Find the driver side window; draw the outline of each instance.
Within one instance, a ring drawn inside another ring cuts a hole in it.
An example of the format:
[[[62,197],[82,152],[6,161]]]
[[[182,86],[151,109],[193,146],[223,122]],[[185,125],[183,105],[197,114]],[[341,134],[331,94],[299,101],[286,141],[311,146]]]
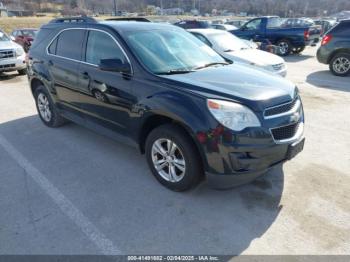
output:
[[[246,30],[260,30],[261,20],[262,19],[256,19],[250,22],[245,25]]]
[[[91,30],[89,33],[86,49],[86,55],[85,62],[95,65],[100,65],[101,60],[108,59],[112,59],[119,60],[125,63],[126,59],[121,49],[111,36],[103,32]]]

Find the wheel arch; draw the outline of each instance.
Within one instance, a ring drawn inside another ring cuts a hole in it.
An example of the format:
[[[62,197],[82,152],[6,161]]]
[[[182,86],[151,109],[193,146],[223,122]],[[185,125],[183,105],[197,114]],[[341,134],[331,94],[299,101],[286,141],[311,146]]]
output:
[[[350,55],[350,49],[348,48],[339,48],[341,49],[337,49],[332,52],[329,56],[327,60],[327,64],[330,64],[331,61],[334,57],[335,56],[340,53],[344,53]]]
[[[151,131],[158,127],[162,125],[168,124],[172,124],[180,128],[186,133],[193,143],[199,155],[204,169],[208,166],[205,155],[198,142],[194,133],[190,127],[186,124],[176,119],[171,117],[158,114],[153,114],[146,119],[143,124],[140,130],[138,137],[138,142],[140,151],[143,155],[145,152],[145,146],[147,138]]]

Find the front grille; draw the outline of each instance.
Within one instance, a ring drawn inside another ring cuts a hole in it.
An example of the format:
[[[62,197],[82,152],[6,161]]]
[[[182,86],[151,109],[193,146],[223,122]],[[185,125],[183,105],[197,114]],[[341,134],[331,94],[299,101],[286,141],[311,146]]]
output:
[[[292,138],[295,136],[298,130],[301,123],[302,122],[297,122],[299,123],[295,123],[285,126],[272,129],[271,130],[272,135],[274,139],[278,141]]]
[[[9,64],[5,65],[0,65],[0,69],[6,69],[15,67],[15,64]]]
[[[279,71],[283,69],[284,68],[284,64],[282,63],[273,65],[272,66],[275,71]]]
[[[0,60],[3,59],[13,58],[15,57],[14,55],[14,51],[12,50],[7,50],[5,51],[0,51]]]
[[[299,98],[296,99],[290,102],[266,109],[263,116],[268,117],[280,114],[285,113],[292,110],[295,106],[296,104],[299,100]]]

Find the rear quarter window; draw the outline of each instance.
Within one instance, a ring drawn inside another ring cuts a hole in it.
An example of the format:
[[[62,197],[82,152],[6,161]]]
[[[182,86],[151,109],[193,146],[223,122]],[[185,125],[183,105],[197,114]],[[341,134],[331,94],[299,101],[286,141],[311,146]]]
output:
[[[337,25],[330,30],[330,33],[337,35],[341,35],[348,36],[350,37],[350,21],[345,21],[347,22],[342,22]]]

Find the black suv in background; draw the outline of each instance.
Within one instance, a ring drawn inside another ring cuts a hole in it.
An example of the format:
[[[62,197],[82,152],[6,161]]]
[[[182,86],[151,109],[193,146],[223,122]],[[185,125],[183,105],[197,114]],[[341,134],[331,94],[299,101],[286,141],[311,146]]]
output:
[[[107,136],[136,146],[146,157],[151,170],[160,183],[173,190],[182,191],[197,185],[205,175],[214,187],[227,187],[248,182],[261,175],[274,166],[292,158],[302,150],[304,142],[303,134],[304,118],[302,105],[296,86],[284,79],[237,65],[228,64],[224,59],[191,34],[176,26],[146,22],[96,21],[90,18],[65,18],[55,20],[42,27],[29,53],[29,82],[42,123],[50,127],[57,127],[70,120],[97,131]]]
[[[335,75],[340,76],[345,76],[350,74],[350,20],[342,20],[337,25],[332,28],[324,35],[322,40],[321,45],[317,52],[317,58],[320,63],[329,64],[330,71]]]

